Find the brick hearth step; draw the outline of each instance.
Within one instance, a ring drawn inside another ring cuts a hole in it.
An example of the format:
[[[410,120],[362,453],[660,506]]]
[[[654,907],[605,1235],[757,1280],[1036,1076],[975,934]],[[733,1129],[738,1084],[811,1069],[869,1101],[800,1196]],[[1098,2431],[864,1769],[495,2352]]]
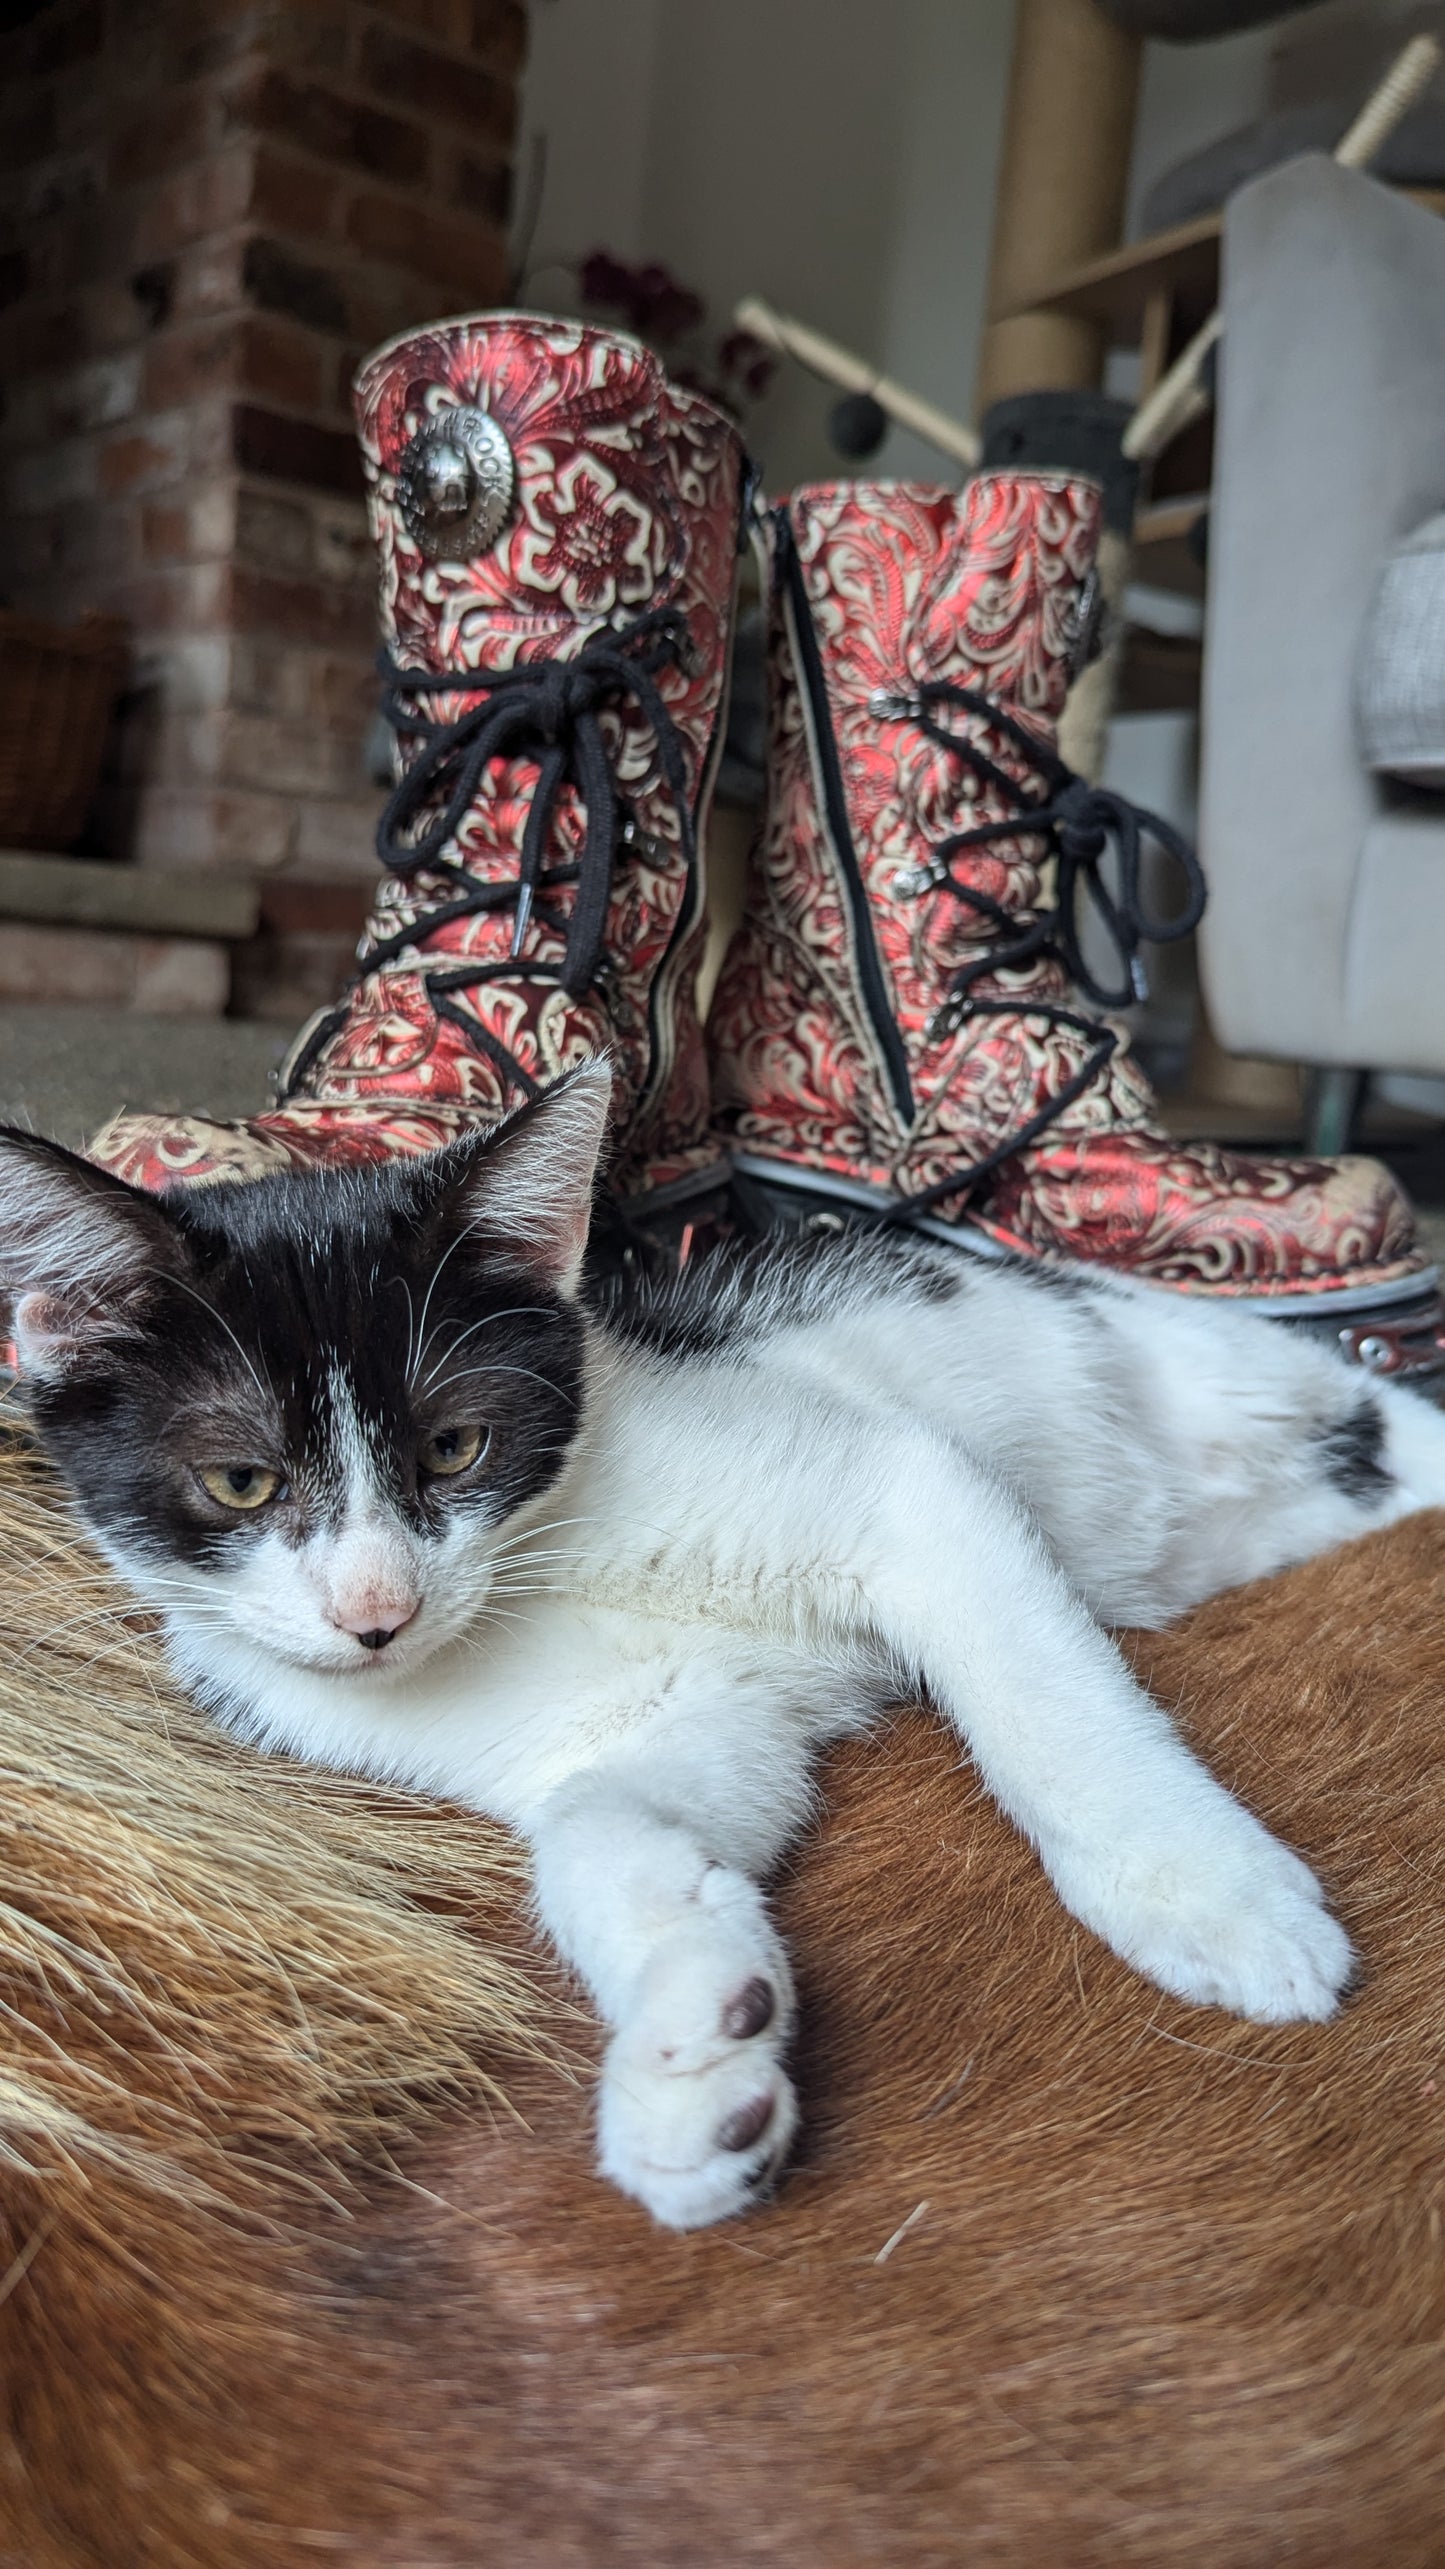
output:
[[[231,992],[231,946],[256,934],[260,908],[259,888],[243,879],[206,872],[182,873],[15,850],[0,853],[0,1001],[33,1004],[58,1002],[135,1010],[157,1015],[215,1018],[226,1008]]]

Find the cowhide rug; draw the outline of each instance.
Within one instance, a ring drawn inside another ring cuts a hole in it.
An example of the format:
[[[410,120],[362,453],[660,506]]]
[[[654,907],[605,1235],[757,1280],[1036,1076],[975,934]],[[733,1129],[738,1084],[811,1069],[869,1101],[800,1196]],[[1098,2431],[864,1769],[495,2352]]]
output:
[[[499,1833],[474,1820],[304,1775],[219,1743],[181,1702],[18,1446],[0,1465],[0,2215],[0,2560],[25,2569],[464,2569],[953,2567],[1436,2568],[1445,2556],[1445,1521],[1424,1517],[1299,1572],[1218,1601],[1133,1655],[1215,1764],[1321,1871],[1365,1961],[1361,1988],[1336,2025],[1264,2031],[1161,1998],[1074,1925],[933,1723],[915,1712],[829,1766],[824,1817],[778,1895],[801,1966],[806,2145],[777,2199],[743,2222],[683,2239],[659,2232],[590,2172],[586,2017],[527,1939],[522,1877]]]

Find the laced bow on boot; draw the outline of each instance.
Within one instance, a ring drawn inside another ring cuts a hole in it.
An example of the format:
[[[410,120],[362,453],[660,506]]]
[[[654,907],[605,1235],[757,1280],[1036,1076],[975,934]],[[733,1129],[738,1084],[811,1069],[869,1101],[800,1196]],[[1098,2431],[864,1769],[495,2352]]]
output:
[[[998,936],[957,969],[926,1030],[930,1042],[949,1036],[971,1018],[1025,1016],[1087,1037],[1091,1049],[1075,1073],[1003,1143],[928,1187],[910,1193],[882,1219],[899,1223],[979,1182],[1037,1139],[1104,1071],[1118,1048],[1118,1035],[1098,1018],[1053,1001],[985,996],[978,986],[994,975],[1052,961],[1099,1007],[1118,1009],[1148,996],[1139,947],[1187,937],[1203,915],[1207,891],[1194,849],[1170,823],[1077,774],[1020,721],[976,689],[935,680],[904,694],[883,690],[872,701],[878,715],[915,722],[925,736],[1016,807],[1009,814],[949,835],[894,879],[893,890],[904,899],[940,892],[964,904]],[[953,874],[954,862],[969,851],[1023,836],[1043,836],[1056,866],[1053,901],[1019,914]],[[1171,920],[1151,917],[1142,896],[1142,849],[1151,837],[1177,862],[1187,886],[1184,906]],[[969,733],[940,717],[950,713],[974,718],[1011,742],[1026,762],[1036,795],[1008,773]],[[1115,986],[1099,981],[1083,954],[1081,902],[1086,896],[1118,959],[1122,978]],[[1104,880],[1102,863],[1112,845],[1118,861],[1118,894]]]
[[[405,666],[383,651],[378,664],[387,683],[381,710],[398,738],[420,743],[382,811],[377,828],[377,851],[388,874],[407,885],[424,874],[455,890],[454,896],[430,903],[404,928],[364,945],[350,989],[393,958],[462,919],[516,907],[508,957],[424,969],[429,1003],[496,1063],[527,1097],[539,1086],[506,1045],[451,998],[459,989],[522,976],[556,982],[572,997],[580,997],[606,974],[604,942],[618,849],[655,848],[622,805],[600,716],[603,709],[631,696],[653,732],[660,770],[676,811],[683,857],[689,869],[697,857],[683,744],[656,680],[664,668],[690,668],[694,648],[685,617],[675,608],[659,608],[622,628],[604,627],[572,658],[522,662],[502,671],[429,671]],[[477,802],[489,762],[531,760],[538,766],[514,878],[482,880],[446,850]],[[543,868],[560,793],[571,784],[585,814],[582,842],[575,861]],[[313,1062],[346,1019],[349,991],[314,1030],[289,1070],[281,1098],[296,1094]],[[562,963],[521,955],[534,916],[564,943]],[[433,719],[423,702],[442,693],[478,699],[453,720]],[[546,893],[576,885],[570,917],[553,908]]]

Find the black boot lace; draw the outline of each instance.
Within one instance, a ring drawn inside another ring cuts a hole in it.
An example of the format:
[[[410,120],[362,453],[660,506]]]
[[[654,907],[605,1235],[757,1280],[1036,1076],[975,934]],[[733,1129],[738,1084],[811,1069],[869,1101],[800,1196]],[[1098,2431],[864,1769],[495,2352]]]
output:
[[[514,908],[511,949],[505,960],[422,967],[421,976],[433,1011],[457,1026],[526,1098],[537,1095],[539,1085],[505,1044],[454,999],[455,992],[501,980],[550,982],[577,998],[608,978],[604,941],[617,855],[658,850],[620,795],[599,714],[630,697],[654,733],[659,768],[677,814],[682,853],[689,872],[696,866],[696,846],[683,741],[656,681],[667,666],[695,672],[696,650],[681,610],[665,607],[593,635],[572,658],[524,662],[500,671],[426,671],[401,665],[384,650],[378,663],[386,683],[382,711],[400,740],[418,745],[378,819],[376,845],[384,869],[406,885],[424,875],[438,890],[404,927],[362,945],[356,974],[336,1007],[315,1022],[283,1074],[282,1101],[295,1095],[319,1055],[348,1019],[350,994],[370,973],[458,920]],[[534,760],[538,768],[514,877],[481,881],[447,850],[479,793],[489,761]],[[559,796],[569,783],[577,789],[585,827],[576,860],[547,867],[545,857]],[[522,950],[534,919],[564,945],[560,962],[525,955]],[[452,721],[432,718],[425,701],[445,692],[477,699]],[[576,885],[570,916],[562,914],[549,894]]]
[[[1057,1002],[982,994],[978,985],[993,976],[1053,960],[1099,1008],[1120,1009],[1148,996],[1139,945],[1171,942],[1189,934],[1203,915],[1207,891],[1195,852],[1173,825],[1078,775],[1021,722],[978,690],[935,680],[904,694],[881,690],[872,703],[879,715],[914,721],[928,738],[1014,807],[1003,817],[951,834],[895,879],[894,891],[905,899],[938,892],[963,903],[997,936],[957,970],[926,1031],[931,1041],[951,1034],[971,1018],[1021,1016],[1086,1037],[1090,1049],[1076,1071],[1006,1141],[941,1180],[906,1196],[883,1218],[901,1222],[979,1183],[1032,1143],[1103,1074],[1118,1048],[1119,1036],[1097,1018]],[[1052,901],[1019,915],[954,875],[954,862],[974,849],[1037,834],[1045,839],[1057,873]],[[1144,839],[1153,838],[1179,865],[1187,888],[1183,908],[1168,920],[1149,915],[1142,898],[1141,862]],[[1121,979],[1113,985],[1098,980],[1083,954],[1081,897],[1087,897],[1118,959]],[[1029,782],[1020,784],[952,717],[972,718],[1012,743],[1026,762]],[[1112,843],[1117,859],[1117,893],[1105,881],[1101,863]]]

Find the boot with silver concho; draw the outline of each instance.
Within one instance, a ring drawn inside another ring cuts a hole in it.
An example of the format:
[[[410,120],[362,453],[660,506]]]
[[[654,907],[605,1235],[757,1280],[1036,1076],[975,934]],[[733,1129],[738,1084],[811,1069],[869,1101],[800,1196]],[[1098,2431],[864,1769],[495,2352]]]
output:
[[[284,1068],[278,1109],[243,1126],[126,1115],[97,1139],[96,1157],[142,1185],[428,1149],[525,1101],[547,1080],[606,1047],[617,1072],[613,1185],[627,1198],[677,1202],[718,1177],[694,987],[703,929],[702,848],[723,722],[745,464],[734,427],[712,404],[674,387],[637,342],[570,322],[509,314],[460,320],[389,343],[361,367],[355,394],[379,566],[385,709],[395,734],[397,779],[377,829],[384,872],[350,991],[303,1030]]]

